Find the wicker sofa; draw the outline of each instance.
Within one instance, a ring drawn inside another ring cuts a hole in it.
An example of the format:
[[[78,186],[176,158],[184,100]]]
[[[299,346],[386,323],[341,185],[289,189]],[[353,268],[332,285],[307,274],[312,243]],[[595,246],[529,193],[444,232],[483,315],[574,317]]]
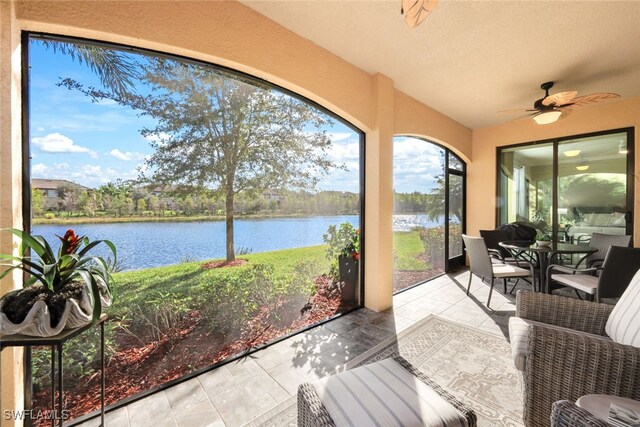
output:
[[[636,345],[624,345],[613,341],[604,331],[614,306],[578,300],[570,298],[521,290],[516,296],[516,317],[527,321],[525,351],[518,357],[516,331],[510,321],[510,332],[515,365],[523,371],[523,419],[527,427],[549,426],[552,404],[560,400],[576,401],[580,397],[587,394],[605,394],[640,399],[640,348]],[[636,274],[628,289],[635,288],[634,299],[637,292],[640,274]],[[640,297],[632,302],[635,307],[640,307]]]

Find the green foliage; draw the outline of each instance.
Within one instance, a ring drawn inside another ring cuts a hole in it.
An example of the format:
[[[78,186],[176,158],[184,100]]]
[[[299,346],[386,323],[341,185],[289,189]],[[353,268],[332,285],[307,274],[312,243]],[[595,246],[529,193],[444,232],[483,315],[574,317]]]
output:
[[[43,191],[33,188],[32,187],[31,200],[31,211],[34,216],[41,216],[44,211],[44,201],[45,195]]]
[[[418,228],[420,237],[422,241],[428,261],[432,268],[443,268],[444,264],[444,245],[445,241],[444,230],[444,226],[434,227],[426,228],[422,227]]]
[[[221,274],[204,287],[202,296],[206,302],[207,317],[212,321],[214,327],[232,339],[273,326],[280,327],[289,325],[300,316],[300,310],[316,290],[314,280],[320,273],[316,264],[310,261],[299,261],[294,268],[294,274],[281,275],[277,273],[273,265],[265,264],[254,264],[236,274]],[[254,319],[257,315],[263,326],[256,325]]]
[[[330,225],[327,231],[323,236],[323,240],[328,246],[325,253],[326,259],[331,262],[331,267],[330,274],[335,278],[339,276],[338,265],[338,257],[351,257],[355,259],[359,259],[360,251],[360,237],[359,230],[354,228],[352,224],[345,222],[336,227],[336,225]]]
[[[28,286],[39,283],[51,292],[56,292],[72,281],[78,281],[85,284],[89,293],[93,297],[94,307],[93,317],[94,321],[98,319],[102,310],[99,285],[100,280],[105,286],[104,292],[112,295],[111,274],[107,262],[101,257],[88,255],[89,251],[100,243],[106,244],[113,254],[116,261],[116,248],[109,240],[98,240],[91,242],[86,236],[78,237],[73,230],[69,229],[63,237],[58,236],[61,242],[57,255],[53,250],[48,242],[41,236],[31,236],[19,229],[4,229],[21,238],[21,243],[18,257],[11,255],[0,255],[0,266],[7,267],[0,275],[1,279],[17,268],[31,275],[24,285]],[[38,257],[34,259],[29,254],[29,250],[33,251]]]

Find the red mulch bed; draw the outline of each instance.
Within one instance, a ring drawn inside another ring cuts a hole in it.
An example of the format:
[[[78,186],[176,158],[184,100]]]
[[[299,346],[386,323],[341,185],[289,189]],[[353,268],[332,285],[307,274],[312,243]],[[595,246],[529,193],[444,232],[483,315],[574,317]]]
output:
[[[134,342],[130,334],[121,333],[116,336],[118,350],[108,361],[106,368],[106,405],[115,403],[127,397],[152,388],[181,377],[197,369],[206,367],[297,330],[321,321],[350,308],[341,304],[340,292],[331,283],[331,278],[320,276],[316,281],[318,291],[301,311],[301,316],[286,327],[275,327],[264,322],[269,314],[267,307],[263,307],[249,324],[249,329],[242,338],[226,344],[223,337],[215,332],[199,310],[191,311],[175,333],[170,337],[166,336],[159,340],[145,343]],[[65,383],[65,409],[69,409],[72,419],[92,411],[99,409],[100,395],[100,375],[98,369],[90,378],[66,378]],[[46,387],[33,395],[33,405],[35,409],[48,409],[50,402],[50,389]],[[48,423],[35,421],[34,425],[43,426]]]

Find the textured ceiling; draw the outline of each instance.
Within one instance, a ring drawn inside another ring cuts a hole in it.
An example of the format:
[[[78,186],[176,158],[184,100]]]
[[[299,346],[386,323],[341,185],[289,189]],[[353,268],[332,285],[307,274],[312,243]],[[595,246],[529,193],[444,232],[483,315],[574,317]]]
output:
[[[385,74],[394,80],[396,88],[443,113],[472,129],[498,124],[517,118],[518,114],[496,113],[501,110],[516,108],[530,108],[544,93],[539,87],[543,81],[556,81],[551,93],[577,89],[578,96],[596,92],[615,92],[625,98],[640,97],[640,1],[465,1],[441,0],[433,13],[417,28],[409,30],[400,14],[400,0],[318,0],[312,1],[290,0],[241,0],[244,4],[368,72]]]

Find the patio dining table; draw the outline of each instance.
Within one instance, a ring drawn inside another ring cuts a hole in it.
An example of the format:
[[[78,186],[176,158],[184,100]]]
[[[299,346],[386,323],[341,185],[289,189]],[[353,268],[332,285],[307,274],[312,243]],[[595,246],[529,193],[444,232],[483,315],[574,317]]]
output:
[[[553,257],[560,254],[589,254],[597,252],[599,249],[589,246],[554,242],[549,245],[541,245],[527,241],[505,241],[498,244],[510,251],[517,260],[523,252],[535,253],[538,259],[540,290],[543,292],[550,293],[550,289],[546,281],[546,270]]]

